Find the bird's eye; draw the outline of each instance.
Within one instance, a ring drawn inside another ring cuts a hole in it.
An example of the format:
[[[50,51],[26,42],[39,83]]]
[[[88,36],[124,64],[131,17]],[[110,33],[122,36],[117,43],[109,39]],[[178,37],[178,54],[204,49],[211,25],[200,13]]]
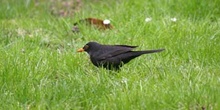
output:
[[[86,45],[82,48],[85,50],[86,50],[90,47],[87,45]]]

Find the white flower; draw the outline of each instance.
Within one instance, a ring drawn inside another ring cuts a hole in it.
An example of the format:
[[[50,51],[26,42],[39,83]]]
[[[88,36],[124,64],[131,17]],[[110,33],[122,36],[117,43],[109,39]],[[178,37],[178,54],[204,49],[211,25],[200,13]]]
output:
[[[67,43],[68,46],[71,46],[71,43]]]
[[[175,17],[170,19],[172,22],[176,22],[177,20]]]
[[[145,22],[149,22],[153,19],[152,18],[148,18],[148,16],[145,20]]]
[[[128,79],[126,78],[122,78],[121,83],[123,83],[127,84]]]
[[[103,21],[103,24],[110,24],[110,20],[106,19]]]

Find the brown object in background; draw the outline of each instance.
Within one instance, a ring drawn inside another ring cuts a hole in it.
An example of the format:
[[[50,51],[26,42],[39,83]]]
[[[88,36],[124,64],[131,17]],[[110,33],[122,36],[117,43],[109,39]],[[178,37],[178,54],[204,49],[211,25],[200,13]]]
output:
[[[106,20],[108,19],[104,20],[93,18],[84,18],[86,19],[82,19],[75,23],[74,22],[74,26],[72,30],[74,32],[79,32],[79,30],[77,26],[79,23],[85,23],[90,25],[93,26],[98,27],[96,28],[104,30],[109,29],[113,29],[113,27],[110,23],[110,20]]]

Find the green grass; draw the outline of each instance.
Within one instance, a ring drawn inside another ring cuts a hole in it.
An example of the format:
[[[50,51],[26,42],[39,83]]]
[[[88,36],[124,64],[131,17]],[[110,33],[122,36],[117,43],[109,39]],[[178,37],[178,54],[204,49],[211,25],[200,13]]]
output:
[[[187,109],[191,110],[200,109],[215,110],[220,108],[220,41],[220,18],[219,0],[145,0],[139,0],[101,1],[95,0],[91,2],[88,0],[81,1],[78,10],[71,13],[64,17],[56,13],[51,15],[52,7],[58,12],[64,8],[65,11],[73,8],[67,8],[60,3],[55,3],[47,1],[41,0],[35,2],[30,0],[0,0],[0,7],[0,86],[0,109],[77,109],[101,109],[99,110],[108,109],[130,110],[141,109],[156,110],[167,109],[165,110]],[[95,41],[105,44],[118,44],[139,45],[138,50],[164,48],[167,50],[156,54],[144,55],[136,59],[125,65],[120,72],[109,71],[102,68],[98,68],[92,65],[86,53],[77,53],[76,50],[81,47],[89,41]],[[110,19],[115,28],[112,30],[100,31],[94,28],[84,26],[80,26],[81,33],[71,33],[72,24],[78,20],[87,17],[93,17],[103,19]],[[151,22],[145,22],[146,17],[152,18]],[[176,17],[177,21],[173,23],[170,19]]]

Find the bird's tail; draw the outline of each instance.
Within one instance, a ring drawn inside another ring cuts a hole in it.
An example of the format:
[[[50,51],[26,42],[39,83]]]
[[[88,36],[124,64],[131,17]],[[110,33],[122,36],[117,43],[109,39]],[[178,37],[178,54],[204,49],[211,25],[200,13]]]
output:
[[[144,54],[148,54],[153,53],[160,52],[166,49],[158,49],[156,50],[151,50],[137,51],[130,51],[121,56],[121,59],[123,59],[123,63],[127,63],[131,60],[135,58]]]
[[[158,49],[156,50],[150,50],[136,51],[131,51],[125,54],[128,54],[126,55],[132,58],[134,58],[144,54],[148,54],[153,53],[161,52],[166,49]]]
[[[149,50],[139,51],[135,51],[138,52],[142,54],[146,54],[159,52],[166,50],[164,49],[159,49],[155,50]]]

